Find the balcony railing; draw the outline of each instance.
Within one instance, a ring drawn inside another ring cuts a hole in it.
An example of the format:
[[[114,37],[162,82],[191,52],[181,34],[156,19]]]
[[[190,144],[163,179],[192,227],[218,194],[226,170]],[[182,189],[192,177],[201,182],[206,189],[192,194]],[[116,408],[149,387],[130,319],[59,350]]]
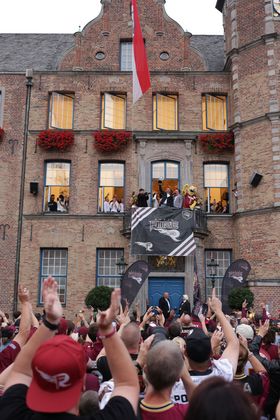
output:
[[[209,232],[207,228],[207,213],[204,211],[200,209],[194,209],[192,212],[192,217],[193,229],[195,236],[208,236]],[[121,230],[121,234],[125,236],[130,237],[131,233],[131,217],[132,211],[124,213],[123,218],[123,229]]]

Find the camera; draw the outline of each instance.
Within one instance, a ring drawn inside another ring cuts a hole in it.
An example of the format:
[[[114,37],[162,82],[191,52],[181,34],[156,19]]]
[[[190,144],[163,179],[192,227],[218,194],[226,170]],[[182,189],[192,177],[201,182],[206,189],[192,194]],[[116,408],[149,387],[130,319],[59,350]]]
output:
[[[152,306],[152,313],[155,315],[159,315],[159,313],[156,306]]]

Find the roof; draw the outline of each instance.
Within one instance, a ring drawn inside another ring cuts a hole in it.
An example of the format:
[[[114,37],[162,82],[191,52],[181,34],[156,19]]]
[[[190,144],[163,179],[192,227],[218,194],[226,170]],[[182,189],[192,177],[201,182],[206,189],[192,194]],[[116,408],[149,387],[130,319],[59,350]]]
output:
[[[190,46],[198,50],[205,60],[207,65],[208,71],[223,71],[225,61],[224,56],[224,39],[223,35],[193,35],[190,40]]]
[[[56,70],[58,63],[68,49],[74,46],[74,36],[71,34],[0,34],[0,72],[25,72],[26,68],[31,68],[35,71],[41,71]],[[224,66],[224,45],[223,36],[217,35],[192,35],[190,42],[191,46],[196,49],[203,57],[207,64],[209,71],[222,71]]]

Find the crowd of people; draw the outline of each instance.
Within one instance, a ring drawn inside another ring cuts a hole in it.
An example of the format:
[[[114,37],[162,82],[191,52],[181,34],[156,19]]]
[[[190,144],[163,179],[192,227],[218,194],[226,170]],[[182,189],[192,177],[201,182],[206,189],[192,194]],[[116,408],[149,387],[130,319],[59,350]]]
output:
[[[123,213],[124,211],[124,205],[121,198],[118,201],[118,197],[115,195],[114,194],[112,200],[110,200],[110,196],[108,193],[105,197],[103,205],[103,211],[106,213]]]
[[[33,313],[28,290],[21,285],[18,292],[21,309],[10,319],[8,314],[0,313],[2,343],[0,354],[0,384],[1,388],[0,407],[1,420],[20,420],[67,419],[78,418],[107,420],[128,419],[159,420],[163,419],[210,420],[241,420],[280,419],[280,347],[274,344],[276,335],[279,331],[279,323],[273,329],[264,308],[261,315],[248,318],[247,301],[243,303],[242,313],[223,314],[222,305],[213,288],[212,296],[197,317],[192,314],[188,296],[184,294],[178,317],[171,305],[168,292],[164,293],[157,306],[148,307],[145,313],[141,314],[139,304],[130,308],[127,303],[121,304],[120,289],[112,291],[110,307],[104,312],[83,309],[71,319],[65,319],[57,291],[57,284],[54,278],[50,277],[43,282],[44,314]]]

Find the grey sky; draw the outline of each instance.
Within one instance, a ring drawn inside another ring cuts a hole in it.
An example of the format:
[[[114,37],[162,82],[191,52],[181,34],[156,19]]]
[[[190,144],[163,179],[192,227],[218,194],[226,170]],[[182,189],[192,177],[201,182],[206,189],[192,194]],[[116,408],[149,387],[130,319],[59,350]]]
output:
[[[79,25],[82,29],[88,22],[98,15],[101,7],[99,0],[59,0],[2,0],[0,33],[75,33],[79,28]],[[215,8],[216,0],[167,0],[165,5],[167,13],[185,29],[194,34],[223,34],[222,15]]]

